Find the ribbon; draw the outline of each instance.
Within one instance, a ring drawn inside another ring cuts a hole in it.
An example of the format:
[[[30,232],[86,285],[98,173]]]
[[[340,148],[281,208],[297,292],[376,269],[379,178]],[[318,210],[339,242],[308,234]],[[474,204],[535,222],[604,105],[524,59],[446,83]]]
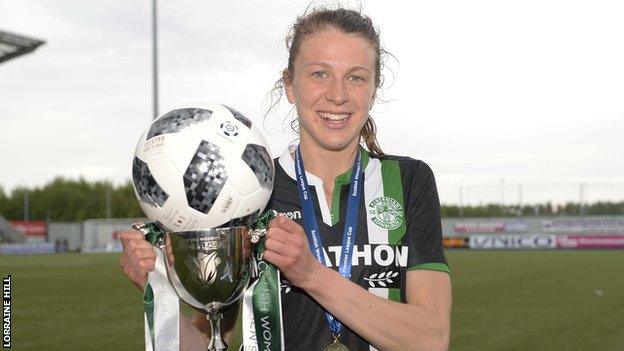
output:
[[[266,350],[276,351],[284,349],[280,285],[280,272],[274,265],[264,261],[263,256],[265,248],[265,240],[264,236],[252,249],[253,272],[257,274],[257,279],[244,294],[243,303],[243,346],[245,351]],[[267,211],[257,219],[254,225],[255,230],[266,230],[270,221],[276,216],[276,211]]]
[[[352,170],[347,207],[346,211],[345,226],[343,232],[342,246],[340,254],[339,273],[348,280],[351,276],[353,246],[355,245],[357,233],[357,223],[361,196],[362,194],[363,180],[361,156],[361,151],[358,150]],[[322,237],[320,235],[312,201],[303,161],[301,155],[300,145],[295,152],[295,169],[297,177],[297,185],[301,207],[302,207],[304,224],[310,248],[318,261],[325,265],[325,259],[323,251]],[[329,313],[325,312],[327,322],[335,338],[339,336],[342,329],[342,323]]]
[[[153,248],[156,255],[155,269],[148,273],[148,278],[143,297],[145,329],[145,346],[147,351],[177,351],[180,349],[179,344],[179,325],[180,321],[179,300],[178,296],[173,288],[167,278],[166,265],[163,252],[155,246]],[[154,223],[149,223],[143,227],[146,239],[154,245],[156,245],[164,238],[164,234]]]

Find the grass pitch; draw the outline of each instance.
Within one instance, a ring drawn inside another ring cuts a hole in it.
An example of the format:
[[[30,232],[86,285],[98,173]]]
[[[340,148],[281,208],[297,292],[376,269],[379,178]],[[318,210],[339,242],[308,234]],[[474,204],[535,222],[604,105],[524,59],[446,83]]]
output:
[[[448,250],[447,254],[452,271],[453,295],[452,350],[596,350],[607,351],[624,350],[624,251],[488,251]],[[143,322],[141,294],[122,274],[118,264],[119,254],[64,254],[31,256],[0,256],[0,276],[12,275],[12,344],[14,350],[143,350]]]

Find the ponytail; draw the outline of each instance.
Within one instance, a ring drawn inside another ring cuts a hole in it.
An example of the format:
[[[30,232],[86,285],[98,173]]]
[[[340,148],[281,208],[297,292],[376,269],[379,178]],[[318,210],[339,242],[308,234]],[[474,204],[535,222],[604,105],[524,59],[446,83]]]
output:
[[[371,116],[369,115],[367,120],[360,133],[361,137],[365,143],[369,151],[373,157],[378,158],[386,155],[381,149],[377,140],[376,135],[376,126]]]

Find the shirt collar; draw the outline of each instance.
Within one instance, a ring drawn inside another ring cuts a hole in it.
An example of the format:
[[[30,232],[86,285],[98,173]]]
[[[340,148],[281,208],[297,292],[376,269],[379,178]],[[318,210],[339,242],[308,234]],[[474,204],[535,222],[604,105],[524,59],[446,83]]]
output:
[[[290,178],[294,180],[296,179],[295,166],[294,160],[292,154],[299,145],[290,145],[278,159],[281,166]],[[349,184],[350,182],[352,169],[350,169],[336,177],[336,184]],[[364,148],[365,147],[359,146],[362,153],[362,169],[366,170],[370,158],[369,151]],[[306,171],[306,176],[310,185],[322,184],[322,180],[316,176]]]

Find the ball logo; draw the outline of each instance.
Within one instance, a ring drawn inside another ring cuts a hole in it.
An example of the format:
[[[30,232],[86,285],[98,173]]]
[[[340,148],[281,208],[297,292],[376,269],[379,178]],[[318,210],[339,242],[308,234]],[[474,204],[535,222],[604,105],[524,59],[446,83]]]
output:
[[[372,221],[377,225],[385,229],[393,230],[401,226],[403,222],[404,213],[402,205],[394,199],[389,197],[380,197],[373,200],[368,206]]]
[[[223,133],[227,136],[237,136],[238,134],[238,127],[230,122],[228,121],[221,123],[221,129]]]

